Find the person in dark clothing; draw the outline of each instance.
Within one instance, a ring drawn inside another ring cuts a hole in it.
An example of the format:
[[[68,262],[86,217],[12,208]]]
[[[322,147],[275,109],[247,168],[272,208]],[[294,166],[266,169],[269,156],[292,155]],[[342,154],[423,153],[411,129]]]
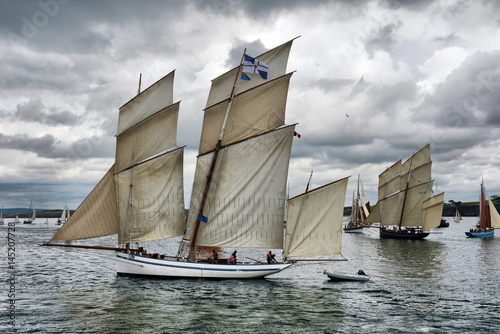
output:
[[[275,257],[275,253],[274,255],[270,250],[267,255],[267,260],[268,264],[275,263],[276,263]]]

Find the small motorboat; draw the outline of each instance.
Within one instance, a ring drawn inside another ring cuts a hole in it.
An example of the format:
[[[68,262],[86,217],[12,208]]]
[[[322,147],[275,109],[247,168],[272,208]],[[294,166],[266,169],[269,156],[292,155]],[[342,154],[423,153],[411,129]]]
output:
[[[331,281],[339,282],[344,281],[368,281],[370,280],[370,276],[366,275],[363,270],[359,270],[357,274],[352,274],[336,272],[332,272],[330,271],[324,270],[324,274],[328,276],[329,277]]]

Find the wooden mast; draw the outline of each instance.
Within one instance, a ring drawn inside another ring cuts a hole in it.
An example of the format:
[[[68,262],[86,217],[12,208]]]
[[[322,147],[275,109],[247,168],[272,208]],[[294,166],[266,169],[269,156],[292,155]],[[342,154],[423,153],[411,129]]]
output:
[[[244,56],[246,52],[246,48],[245,48],[237,70],[235,80],[234,80],[230,96],[230,100],[227,108],[221,131],[218,141],[214,150],[214,154],[209,172],[206,182],[200,206],[199,211],[195,224],[193,235],[190,242],[190,249],[189,251],[188,260],[192,260],[195,258],[195,254],[196,242],[200,224],[200,218],[203,214],[204,208],[216,163],[219,151],[220,151],[222,140],[231,106],[234,98],[234,94],[235,88],[240,71],[241,66],[243,62]]]
[[[401,230],[402,222],[403,217],[404,213],[405,204],[408,191],[411,174],[411,168],[413,157],[416,155],[414,154],[413,154],[410,161],[409,172],[408,178],[407,179],[407,183],[404,196],[403,202],[400,219],[399,222],[399,230]]]

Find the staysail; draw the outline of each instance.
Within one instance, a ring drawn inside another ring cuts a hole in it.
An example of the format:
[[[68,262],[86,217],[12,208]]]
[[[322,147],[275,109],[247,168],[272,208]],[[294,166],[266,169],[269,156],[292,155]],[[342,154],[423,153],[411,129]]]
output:
[[[294,197],[288,201],[286,227],[285,246],[284,253],[287,258],[322,256],[328,256],[340,254],[341,250],[342,228],[342,219],[348,178],[344,178]]]

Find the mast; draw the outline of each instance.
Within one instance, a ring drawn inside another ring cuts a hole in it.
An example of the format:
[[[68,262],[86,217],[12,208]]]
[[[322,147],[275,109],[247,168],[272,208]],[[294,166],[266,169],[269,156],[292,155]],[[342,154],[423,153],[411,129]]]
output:
[[[399,229],[401,229],[403,218],[405,206],[410,180],[412,170],[411,167],[413,159],[413,158],[415,155],[414,153],[411,158],[410,163],[407,181],[405,192],[404,196],[403,201],[399,223]]]
[[[486,228],[486,215],[485,204],[484,189],[484,185],[482,181],[481,185],[480,204],[480,228],[482,229]]]
[[[242,56],[240,62],[232,88],[230,96],[230,101],[226,110],[225,116],[220,134],[215,148],[214,153],[209,172],[205,186],[202,199],[199,210],[198,218],[196,220],[194,228],[193,236],[191,240],[189,253],[188,258],[194,259],[195,253],[196,241],[199,229],[200,223],[200,219],[203,214],[204,209],[215,166],[217,160],[218,154],[222,145],[222,140],[224,133],[227,121],[231,107],[234,97],[234,92],[237,80],[240,72],[240,68],[243,62],[244,56],[246,52],[246,48],[245,48]]]

